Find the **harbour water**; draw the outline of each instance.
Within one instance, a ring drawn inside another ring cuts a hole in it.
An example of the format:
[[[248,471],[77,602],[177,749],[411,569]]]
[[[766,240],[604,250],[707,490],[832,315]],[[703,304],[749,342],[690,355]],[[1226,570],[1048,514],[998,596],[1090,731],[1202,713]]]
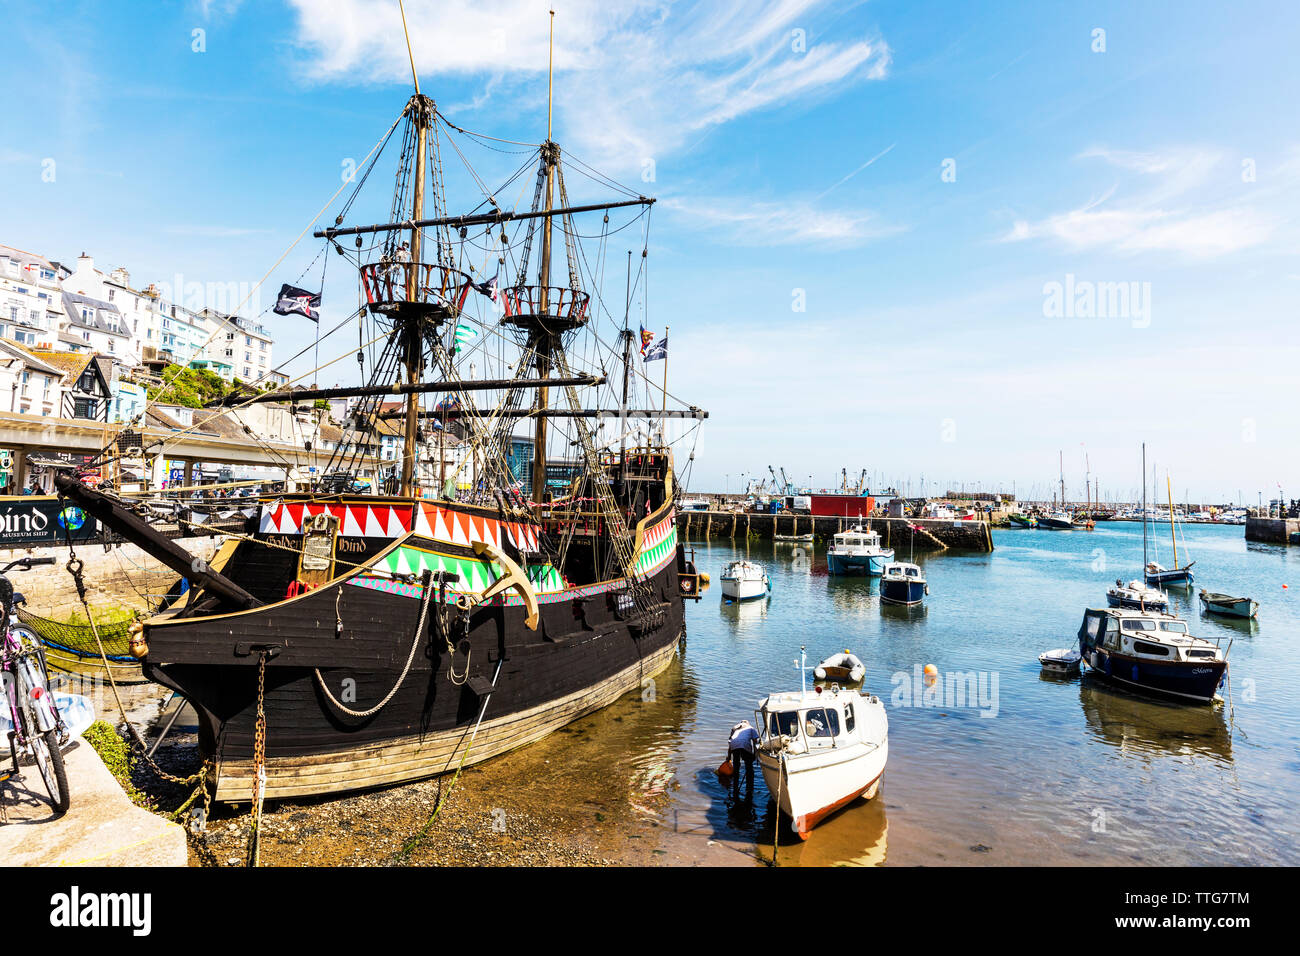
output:
[[[890,759],[879,798],[844,810],[817,828],[805,844],[783,837],[777,856],[782,864],[1300,864],[1300,689],[1291,670],[1300,631],[1300,550],[1244,542],[1240,527],[1191,526],[1185,532],[1197,579],[1195,589],[1170,591],[1173,604],[1197,635],[1231,641],[1231,700],[1211,707],[1159,703],[1083,679],[1042,676],[1036,657],[1042,650],[1074,644],[1085,605],[1104,606],[1106,586],[1141,573],[1142,525],[1112,521],[1089,531],[995,530],[992,554],[917,556],[930,581],[925,608],[881,607],[877,580],[828,577],[822,547],[719,541],[697,544],[697,565],[714,574],[731,558],[744,555],[765,565],[774,585],[771,599],[734,606],[723,602],[716,586],[688,610],[688,635],[681,661],[642,691],[526,750],[492,762],[516,780],[544,766],[576,788],[626,801],[636,810],[623,834],[654,835],[655,861],[747,864],[771,857],[772,816],[760,774],[752,807],[734,806],[715,774],[731,724],[751,713],[765,692],[799,686],[793,660],[805,643],[810,661],[849,647],[867,663],[867,687],[890,703]],[[923,665],[976,677],[980,699],[942,701],[940,706],[905,706],[899,691]],[[1195,594],[1200,588],[1253,596],[1262,607],[1255,623],[1203,616]],[[618,854],[619,836],[613,833],[605,848]]]

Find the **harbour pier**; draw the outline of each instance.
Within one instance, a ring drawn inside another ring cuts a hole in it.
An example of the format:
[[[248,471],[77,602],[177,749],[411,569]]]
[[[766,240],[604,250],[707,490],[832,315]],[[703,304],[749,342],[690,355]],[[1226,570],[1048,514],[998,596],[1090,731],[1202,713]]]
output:
[[[828,541],[835,533],[850,529],[860,522],[864,527],[879,533],[885,547],[908,548],[914,540],[916,550],[930,552],[953,550],[992,552],[993,546],[988,522],[980,520],[872,517],[862,519],[836,516],[818,516],[786,512],[766,513],[709,510],[705,511],[680,511],[677,516],[678,531],[685,540],[748,539],[772,540],[776,535],[796,536],[811,533],[819,540]]]
[[[1290,535],[1300,533],[1300,518],[1247,517],[1245,528],[1245,540],[1250,541],[1285,545],[1290,543]]]

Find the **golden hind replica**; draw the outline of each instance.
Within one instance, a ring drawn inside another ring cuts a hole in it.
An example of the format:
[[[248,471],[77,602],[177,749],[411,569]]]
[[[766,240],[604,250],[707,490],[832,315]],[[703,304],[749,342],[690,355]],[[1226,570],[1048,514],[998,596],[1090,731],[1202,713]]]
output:
[[[629,408],[629,400],[652,389],[634,365],[627,310],[633,287],[617,289],[615,316],[606,306],[592,272],[608,251],[611,214],[644,227],[652,201],[629,190],[616,200],[569,205],[560,147],[549,136],[514,174],[462,216],[446,211],[440,155],[450,142],[460,157],[477,145],[501,146],[447,121],[417,87],[332,226],[314,234],[358,270],[361,338],[373,341],[366,386],[237,394],[219,403],[227,407],[351,396],[351,426],[361,435],[384,417],[402,421],[403,453],[382,494],[348,494],[361,442],[344,442],[313,489],[264,501],[242,533],[232,534],[207,568],[149,524],[142,506],[61,476],[58,493],[177,571],[185,580],[133,640],[147,676],[184,696],[199,715],[201,748],[219,801],[295,797],[401,783],[441,773],[533,741],[637,688],[672,661],[684,632],[683,600],[698,596],[702,581],[678,540],[674,518],[678,488],[664,420],[708,417],[696,408],[677,409]],[[346,225],[355,200],[395,138],[400,152],[388,223]],[[445,476],[417,458],[428,428],[460,430],[471,447],[459,476]],[[506,211],[495,200],[536,166],[532,208]],[[563,239],[568,281],[556,283],[551,252],[557,231]],[[582,174],[606,191],[613,182],[580,165]],[[580,243],[580,220],[597,245],[592,256]],[[466,367],[496,370],[498,378],[467,377]]]

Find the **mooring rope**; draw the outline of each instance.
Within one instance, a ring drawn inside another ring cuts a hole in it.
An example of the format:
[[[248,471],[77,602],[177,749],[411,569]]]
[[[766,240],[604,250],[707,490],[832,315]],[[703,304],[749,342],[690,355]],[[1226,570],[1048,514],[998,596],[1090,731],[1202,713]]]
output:
[[[386,706],[403,684],[409,672],[427,622],[427,616],[432,592],[431,571],[426,569],[423,576],[423,585],[424,591],[418,625],[413,636],[410,653],[400,676],[389,692],[379,703],[365,711],[353,710],[337,700],[326,685],[319,668],[314,668],[314,674],[323,693],[334,706],[349,716],[363,719],[372,716]]]

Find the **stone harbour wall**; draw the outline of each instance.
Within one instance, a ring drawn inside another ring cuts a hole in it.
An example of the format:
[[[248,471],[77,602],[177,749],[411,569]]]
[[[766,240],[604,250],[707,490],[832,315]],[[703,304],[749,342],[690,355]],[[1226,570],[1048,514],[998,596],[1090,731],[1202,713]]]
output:
[[[744,539],[748,536],[769,540],[775,535],[799,535],[811,532],[826,542],[837,532],[850,529],[860,521],[856,518],[802,515],[782,512],[776,514],[734,512],[682,511],[677,514],[678,529],[684,540]],[[874,517],[860,520],[864,526],[879,533],[883,544],[905,555],[913,542],[917,551],[961,550],[992,552],[993,546],[987,521],[970,521]]]
[[[76,555],[84,564],[83,578],[87,586],[87,599],[98,620],[116,617],[126,611],[147,610],[177,577],[176,573],[134,545],[117,543],[106,553],[102,544],[88,543],[77,547]],[[27,571],[13,570],[8,575],[16,590],[27,598],[27,610],[36,615],[57,621],[84,620],[85,614],[67,566],[68,550],[63,546],[25,549],[0,549],[0,566],[25,555],[56,558],[55,565],[39,566]],[[177,539],[176,543],[197,557],[210,561],[225,538],[221,536]]]

